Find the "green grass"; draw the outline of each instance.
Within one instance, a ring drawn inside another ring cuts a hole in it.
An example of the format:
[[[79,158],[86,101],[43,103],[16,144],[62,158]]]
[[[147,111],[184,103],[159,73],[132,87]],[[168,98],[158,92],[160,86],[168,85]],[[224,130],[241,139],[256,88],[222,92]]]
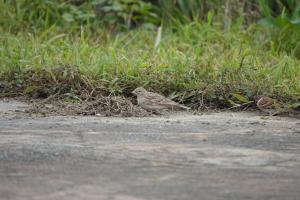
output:
[[[154,43],[157,32],[142,29],[138,29],[113,35],[105,31],[99,31],[92,33],[81,28],[81,32],[74,34],[62,33],[54,27],[39,33],[21,32],[13,34],[3,30],[0,37],[0,76],[13,85],[22,85],[20,92],[29,94],[43,86],[42,81],[34,81],[34,73],[38,74],[45,69],[51,78],[50,84],[54,89],[49,94],[57,92],[56,79],[51,71],[60,66],[71,66],[79,69],[81,75],[95,87],[100,85],[106,89],[107,93],[129,95],[131,90],[138,86],[143,86],[153,91],[170,95],[178,101],[182,101],[195,107],[203,105],[200,102],[203,97],[206,105],[213,103],[221,107],[231,107],[243,104],[248,104],[257,94],[264,94],[292,104],[298,103],[300,99],[300,61],[292,56],[278,51],[273,45],[266,31],[253,26],[241,31],[239,24],[227,30],[205,23],[195,22],[187,25],[176,26],[173,30],[169,29],[163,30],[162,40],[158,48],[154,50]],[[68,92],[81,93],[70,85]]]

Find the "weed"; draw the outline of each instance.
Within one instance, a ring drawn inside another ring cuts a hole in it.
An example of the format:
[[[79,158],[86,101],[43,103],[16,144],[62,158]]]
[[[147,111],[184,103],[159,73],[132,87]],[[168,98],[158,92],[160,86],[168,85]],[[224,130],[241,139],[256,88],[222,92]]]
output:
[[[298,102],[300,94],[299,83],[300,70],[298,60],[273,50],[268,43],[264,43],[264,38],[259,39],[261,34],[260,29],[252,27],[245,31],[237,29],[224,30],[220,27],[204,23],[193,23],[177,27],[177,32],[163,31],[161,42],[157,50],[154,46],[156,32],[139,29],[119,34],[108,40],[106,33],[91,36],[85,36],[84,29],[80,36],[64,35],[55,35],[51,33],[35,35],[22,33],[15,35],[7,33],[0,38],[1,49],[0,54],[1,58],[0,63],[2,75],[6,74],[7,81],[12,81],[23,93],[34,94],[40,87],[45,89],[39,96],[47,97],[56,93],[73,93],[77,95],[84,91],[89,95],[94,88],[102,87],[106,94],[122,94],[130,96],[130,92],[137,86],[144,86],[153,91],[171,95],[174,99],[192,105],[195,109],[206,103],[213,103],[222,107],[230,107],[245,103],[245,99],[250,102],[256,94],[264,94],[292,102]],[[67,67],[57,69],[57,66],[76,66],[74,70]],[[89,98],[86,94],[79,98]],[[10,78],[7,73],[14,74]]]
[[[300,95],[300,62],[297,58],[299,46],[298,33],[299,27],[292,25],[294,18],[272,16],[274,20],[291,19],[287,25],[270,28],[255,25],[244,26],[245,14],[242,10],[247,5],[246,1],[236,1],[244,3],[242,8],[236,9],[226,1],[228,13],[217,13],[220,8],[212,5],[221,5],[219,1],[160,1],[166,3],[176,3],[169,12],[164,12],[172,23],[165,21],[158,31],[141,25],[149,20],[154,25],[159,23],[152,6],[161,4],[141,3],[135,0],[122,1],[121,11],[115,1],[107,1],[105,5],[106,13],[102,16],[113,16],[118,26],[127,26],[126,31],[116,32],[105,26],[98,19],[99,15],[94,12],[93,4],[87,0],[77,5],[61,0],[52,1],[0,0],[0,90],[1,95],[25,94],[38,98],[60,97],[73,102],[94,100],[101,96],[120,95],[131,98],[131,92],[135,87],[143,86],[151,91],[162,93],[179,102],[185,103],[196,109],[201,109],[212,105],[224,108],[241,108],[251,106],[255,95],[262,94],[275,98],[292,105],[299,105]],[[170,7],[159,6],[160,11]],[[276,35],[276,30],[280,30]]]

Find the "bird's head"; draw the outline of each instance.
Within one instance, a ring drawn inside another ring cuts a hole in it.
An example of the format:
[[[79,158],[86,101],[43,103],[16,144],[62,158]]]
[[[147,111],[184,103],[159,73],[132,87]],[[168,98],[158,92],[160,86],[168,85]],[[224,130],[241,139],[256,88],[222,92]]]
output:
[[[137,96],[143,94],[147,92],[143,87],[140,87],[136,88],[133,92],[132,90],[132,94],[137,95]]]
[[[257,102],[263,98],[265,96],[261,95],[257,95],[259,96],[254,96],[255,103],[256,102]]]

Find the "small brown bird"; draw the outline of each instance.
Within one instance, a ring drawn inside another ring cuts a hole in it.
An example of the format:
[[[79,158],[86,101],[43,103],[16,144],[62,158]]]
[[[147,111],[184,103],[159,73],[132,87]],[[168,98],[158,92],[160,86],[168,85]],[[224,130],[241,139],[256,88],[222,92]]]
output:
[[[136,95],[137,97],[137,101],[139,106],[146,110],[151,111],[155,111],[168,109],[175,110],[189,110],[190,108],[188,107],[175,102],[159,94],[151,92],[146,91],[143,87],[137,87],[132,93]]]
[[[272,116],[276,115],[283,112],[284,111],[284,107],[281,103],[276,100],[266,96],[257,96],[255,99],[257,107],[263,112],[267,113]]]

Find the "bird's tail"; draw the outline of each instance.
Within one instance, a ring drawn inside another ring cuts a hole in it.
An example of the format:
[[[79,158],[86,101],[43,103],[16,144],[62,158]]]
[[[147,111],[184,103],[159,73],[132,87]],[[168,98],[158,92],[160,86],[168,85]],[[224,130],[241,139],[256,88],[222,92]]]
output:
[[[183,105],[179,105],[179,108],[185,110],[191,110],[191,108]]]

